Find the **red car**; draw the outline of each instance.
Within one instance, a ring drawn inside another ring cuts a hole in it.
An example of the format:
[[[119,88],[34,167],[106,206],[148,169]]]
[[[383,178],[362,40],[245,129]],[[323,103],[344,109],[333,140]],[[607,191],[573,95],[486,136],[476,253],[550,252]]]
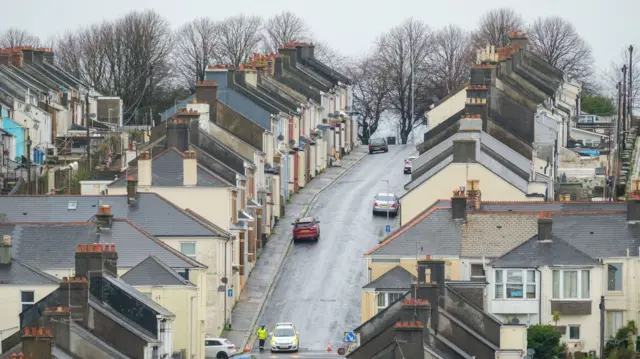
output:
[[[293,223],[293,237],[294,241],[303,240],[305,239],[317,241],[320,237],[320,229],[318,224],[321,222],[317,220],[313,217],[307,217],[298,219]]]

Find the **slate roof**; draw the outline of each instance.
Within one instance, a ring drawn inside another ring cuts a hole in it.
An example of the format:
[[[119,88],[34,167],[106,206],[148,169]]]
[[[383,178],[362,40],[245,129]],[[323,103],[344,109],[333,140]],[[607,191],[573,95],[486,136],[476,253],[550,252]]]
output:
[[[130,285],[119,278],[117,278],[108,274],[104,273],[102,276],[102,278],[129,295],[138,301],[151,309],[157,313],[166,317],[174,318],[176,316],[174,314],[159,304]]]
[[[491,262],[490,266],[501,268],[532,268],[540,266],[571,265],[589,265],[594,266],[600,264],[597,260],[574,247],[559,237],[554,235],[552,240],[548,241],[539,241],[537,234],[519,246],[514,248],[501,257]]]
[[[90,307],[108,318],[134,335],[148,343],[157,343],[160,341],[149,332],[138,325],[128,320],[108,305],[101,302],[91,295],[88,302]]]
[[[126,218],[143,230],[156,237],[216,237],[221,235],[199,222],[184,211],[156,193],[139,193],[136,203],[128,204],[127,195],[88,196],[0,196],[0,212],[6,215],[8,221],[15,222],[84,222],[92,220],[100,204],[112,206],[112,213],[115,218]],[[68,209],[70,202],[76,202],[76,210]]]
[[[186,280],[176,272],[154,256],[149,256],[133,268],[126,272],[120,279],[131,286],[173,286],[177,285],[184,286],[193,286],[193,284]]]
[[[480,164],[507,182],[523,192],[528,192],[528,181],[531,170],[531,161],[513,150],[509,147],[482,131],[462,131],[455,134],[423,154],[412,162],[414,173],[423,173],[406,184],[404,188],[409,191],[413,190],[441,171],[453,162],[453,146],[454,140],[471,138],[476,141],[476,162]],[[460,128],[464,130],[465,121],[474,121],[462,119]]]
[[[452,221],[451,208],[434,207],[418,216],[385,239],[379,246],[366,253],[366,255],[383,255],[400,256],[409,254],[422,257],[426,255],[445,256],[458,256],[460,252],[461,226],[461,222]]]
[[[364,286],[363,289],[389,290],[396,289],[401,289],[405,290],[411,287],[412,282],[417,279],[416,277],[404,268],[400,266],[396,266],[382,275],[380,277]]]
[[[204,265],[188,257],[157,239],[143,232],[125,220],[114,220],[111,231],[103,231],[98,235],[95,224],[85,223],[0,223],[0,236],[7,235],[12,235],[12,251],[15,258],[26,264],[43,270],[75,268],[74,254],[79,244],[105,243],[115,243],[118,254],[118,267],[132,268],[149,255],[153,255],[161,259],[171,268],[207,268]]]
[[[184,154],[172,147],[167,149],[152,159],[152,186],[165,187],[182,187],[184,182]],[[231,185],[223,179],[199,164],[197,166],[197,182],[196,186],[207,187],[227,187]],[[126,178],[132,176],[137,179],[138,177],[138,168],[131,172],[108,185],[108,187],[126,187],[127,183]]]
[[[88,330],[77,324],[71,323],[70,327],[70,331],[76,334],[82,338],[95,346],[102,351],[107,354],[111,357],[115,359],[130,359],[128,356],[122,353],[108,343],[104,341],[92,333]]]
[[[574,212],[616,211],[627,211],[627,203],[623,201],[613,202],[602,201],[584,202],[532,201],[534,202],[518,201],[508,202],[492,201],[481,202],[480,210],[491,212],[523,212],[527,211],[532,212],[548,211],[553,212],[563,212],[567,211]]]
[[[9,264],[0,264],[0,284],[19,285],[55,285],[59,283],[59,279],[29,265],[17,259],[13,258]]]

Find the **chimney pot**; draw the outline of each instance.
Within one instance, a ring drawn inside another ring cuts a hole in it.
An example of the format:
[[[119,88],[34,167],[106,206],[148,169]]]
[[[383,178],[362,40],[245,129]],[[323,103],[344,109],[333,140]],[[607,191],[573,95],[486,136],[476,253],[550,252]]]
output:
[[[552,227],[552,220],[550,212],[540,212],[540,216],[538,220],[538,234],[537,236],[539,241],[548,240],[553,240]]]
[[[13,238],[9,235],[3,235],[3,245],[8,246],[12,245],[11,244],[11,240]]]

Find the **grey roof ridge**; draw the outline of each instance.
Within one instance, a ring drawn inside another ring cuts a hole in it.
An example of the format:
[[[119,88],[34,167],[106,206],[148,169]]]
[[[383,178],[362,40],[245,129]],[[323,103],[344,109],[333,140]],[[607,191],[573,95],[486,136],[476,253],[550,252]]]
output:
[[[97,336],[87,329],[78,324],[72,321],[69,326],[70,330],[75,331],[79,336],[86,335],[85,340],[92,340],[97,342],[101,346],[105,349],[109,349],[110,353],[107,353],[118,359],[130,359],[130,357],[121,352],[111,344],[105,341],[101,338]],[[79,333],[76,331],[80,331],[82,333]]]
[[[403,267],[401,265],[397,265],[387,271],[379,277],[363,286],[363,288],[378,288],[374,286],[376,285],[375,284],[385,278],[385,276],[388,276],[392,271],[397,270],[401,270],[405,272],[411,276],[412,277],[418,279],[413,274],[408,271]]]
[[[287,92],[291,97],[295,98],[297,97],[305,100],[299,100],[305,102],[309,100],[306,96],[300,93],[294,89],[289,87],[285,86],[270,76],[264,75],[260,76],[260,80],[268,83],[275,87],[280,89],[283,91]],[[292,94],[288,93],[290,92],[294,93]]]
[[[165,263],[161,260],[156,257],[157,256],[150,255],[150,256],[146,258],[149,258],[154,261],[158,264],[167,272],[176,279],[182,281],[183,285],[190,286],[195,286],[195,284],[179,275],[176,271],[171,268]],[[140,265],[144,260],[137,264]],[[129,272],[135,268],[136,267],[132,268]]]
[[[193,144],[189,145],[207,157],[211,158],[213,160],[218,163],[222,166],[235,173],[240,176],[245,177],[244,173],[240,173],[235,170],[214,156],[210,154],[205,150],[200,147]]]
[[[46,88],[54,90],[52,87],[45,84],[28,73],[23,70],[22,68],[11,65],[10,65],[6,67],[18,73],[18,75],[26,78],[31,81],[35,82],[42,86],[44,88]]]
[[[127,292],[131,296],[143,304],[157,312],[167,317],[174,318],[177,316],[173,313],[163,306],[143,294],[134,287],[119,278],[108,273],[103,273],[102,276],[108,281],[122,290]]]
[[[31,68],[33,68],[39,71],[43,76],[47,77],[53,81],[58,83],[59,85],[62,84],[67,87],[71,88],[75,88],[75,84],[71,84],[67,81],[66,80],[61,78],[56,74],[51,72],[50,70],[39,64],[35,63],[31,62],[33,63],[30,63]]]
[[[438,313],[443,314],[453,321],[464,330],[471,334],[475,334],[474,336],[481,341],[486,345],[492,348],[493,350],[498,351],[500,348],[488,340],[482,335],[459,319],[456,316],[449,312],[445,308],[438,306]]]
[[[205,135],[205,136],[219,144],[227,150],[229,151],[238,157],[249,163],[252,168],[256,168],[255,164],[253,164],[253,161],[245,157],[225,144],[225,143],[221,141],[214,136],[199,128],[199,133],[201,133]]]
[[[302,62],[310,67],[315,71],[316,70],[323,72],[322,77],[329,78],[333,81],[340,82],[346,85],[351,85],[352,81],[349,77],[345,75],[341,72],[332,68],[328,65],[318,59],[314,57],[311,57],[306,59],[302,59]]]
[[[517,246],[513,248],[499,257],[489,262],[489,266],[493,266],[495,262],[499,261],[502,258],[508,255],[531,242],[532,241],[537,240],[537,234],[531,237]],[[580,250],[575,247],[568,242],[559,237],[555,235],[552,235],[554,241],[558,241],[562,242],[574,250],[578,253],[596,262],[598,260]]]
[[[0,67],[0,71],[6,71],[12,75],[7,77],[11,78],[13,76],[17,77],[23,85],[36,90],[40,91],[44,88],[48,89],[48,87],[43,85],[43,84],[36,80],[28,77],[19,72],[14,70],[14,66],[10,66],[2,65]]]
[[[43,64],[47,65],[53,68],[57,71],[68,77],[72,80],[83,86],[88,88],[89,89],[98,92],[91,85],[78,78],[55,64],[48,61],[43,61]]]
[[[472,359],[476,357],[474,356],[473,356],[468,353],[461,348],[459,347],[450,340],[444,336],[438,333],[431,327],[427,329],[429,330],[431,335],[432,335],[458,354],[466,359]]]
[[[203,224],[207,226],[209,226],[218,231],[222,233],[225,237],[229,237],[230,238],[234,236],[229,232],[203,217],[199,214],[196,212],[186,207],[185,211],[196,219]]]
[[[125,222],[143,234],[148,238],[156,243],[174,254],[186,262],[196,267],[205,269],[209,267],[185,255],[179,251],[160,240],[136,225],[128,219],[115,219],[114,217],[113,222]]]
[[[222,178],[198,163],[198,169],[205,171],[209,175],[219,181],[229,186],[233,185]],[[172,150],[179,155],[184,158],[184,154],[174,147],[169,147],[151,159],[152,163],[155,160],[160,158],[168,153]],[[120,177],[107,185],[107,187],[111,186],[127,178],[128,178],[128,174],[124,174],[126,175]],[[135,170],[137,171],[138,167],[136,165]]]
[[[214,123],[212,124],[215,126],[221,131],[230,135],[231,136],[235,137],[237,141],[239,141],[251,149],[257,152],[262,152],[261,150],[248,143],[244,140],[240,138],[225,128]],[[251,121],[239,113],[236,112],[236,115],[240,116],[244,118],[248,121]],[[232,108],[229,109],[233,110]]]
[[[52,281],[55,285],[61,282],[61,280],[56,277],[49,274],[37,268],[31,266],[25,263],[18,259],[12,257],[11,261],[15,261],[16,262],[20,265],[33,272],[48,280]]]
[[[294,66],[294,67],[311,78],[315,81],[323,85],[324,87],[333,88],[334,84],[329,81],[324,79],[318,74],[313,71],[310,67],[306,66],[297,60]]]
[[[97,298],[90,294],[89,296],[88,303],[93,309],[97,310],[107,317],[121,325],[125,329],[133,334],[146,341],[146,342],[155,343],[159,342],[158,338],[153,338],[152,334],[137,324],[131,322],[116,311],[108,305],[102,302]]]

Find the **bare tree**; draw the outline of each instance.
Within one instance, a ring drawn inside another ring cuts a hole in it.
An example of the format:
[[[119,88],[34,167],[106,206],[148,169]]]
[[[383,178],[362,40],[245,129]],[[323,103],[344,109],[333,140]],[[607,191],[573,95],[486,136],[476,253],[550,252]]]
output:
[[[269,18],[264,25],[264,33],[263,46],[266,51],[271,52],[277,52],[280,46],[293,40],[298,41],[309,41],[311,33],[308,25],[303,19],[292,12],[288,11],[284,11]]]
[[[99,91],[103,91],[109,88],[105,87],[108,74],[107,60],[105,54],[105,49],[102,42],[103,32],[105,29],[105,24],[98,24],[82,29],[73,31],[68,31],[58,38],[55,43],[56,58],[57,64],[73,75],[94,87]]]
[[[489,11],[482,16],[479,22],[478,28],[473,35],[473,41],[476,47],[484,47],[487,45],[494,45],[497,47],[503,47],[509,44],[509,33],[512,31],[519,31],[524,28],[525,22],[521,15],[517,13],[511,8],[497,8]]]
[[[358,126],[361,130],[358,136],[362,143],[367,144],[372,135],[376,132],[383,114],[388,110],[390,105],[389,98],[389,93],[391,82],[389,74],[385,69],[382,62],[376,57],[366,57],[347,67],[345,72],[353,82],[353,103],[355,110],[359,113],[358,118]]]
[[[618,92],[615,85],[619,82],[622,82],[622,67],[626,65],[627,69],[626,87],[628,91],[629,84],[629,69],[629,52],[627,48],[621,50],[617,60],[612,62],[607,70],[603,72],[602,76],[603,90],[604,95],[617,101],[617,96]],[[636,114],[640,109],[640,57],[636,52],[639,47],[634,46],[634,49],[632,61],[632,90],[629,96],[632,100],[633,110]]]
[[[335,49],[329,46],[326,42],[320,41],[314,41],[314,57],[319,61],[328,66],[334,70],[339,71],[348,71],[348,60],[345,56]]]
[[[475,54],[473,50],[471,35],[460,27],[456,25],[448,25],[436,33],[435,40],[435,47],[430,60],[430,68],[434,85],[438,89],[446,96],[467,81],[469,74],[469,69]]]
[[[529,37],[532,50],[550,64],[561,70],[566,74],[580,81],[587,82],[593,73],[593,67],[594,61],[591,48],[579,34],[571,23],[559,17],[555,17],[540,18],[536,19],[529,30]]]
[[[9,48],[23,46],[31,46],[38,47],[40,44],[40,39],[36,36],[30,33],[26,30],[12,27],[0,33],[0,47],[5,48]]]
[[[208,18],[198,18],[184,25],[177,31],[173,58],[175,62],[175,70],[182,81],[192,92],[195,91],[195,86],[196,80],[203,81],[204,79],[207,66],[218,60],[218,51],[220,42],[217,31],[217,26],[215,22]]]
[[[262,19],[257,16],[248,16],[241,14],[223,20],[219,27],[219,31],[222,59],[227,63],[236,67],[246,62],[249,56],[257,50],[262,38],[261,30],[262,26]]]
[[[428,25],[420,21],[408,19],[398,26],[393,28],[378,39],[377,43],[378,53],[382,62],[383,69],[390,77],[391,84],[389,93],[391,105],[390,110],[397,118],[401,144],[406,144],[410,134],[415,126],[424,123],[418,114],[423,114],[429,104],[428,100],[432,94],[432,90],[429,85],[428,66],[428,60],[434,49],[434,36]],[[411,103],[414,96],[415,106]]]

